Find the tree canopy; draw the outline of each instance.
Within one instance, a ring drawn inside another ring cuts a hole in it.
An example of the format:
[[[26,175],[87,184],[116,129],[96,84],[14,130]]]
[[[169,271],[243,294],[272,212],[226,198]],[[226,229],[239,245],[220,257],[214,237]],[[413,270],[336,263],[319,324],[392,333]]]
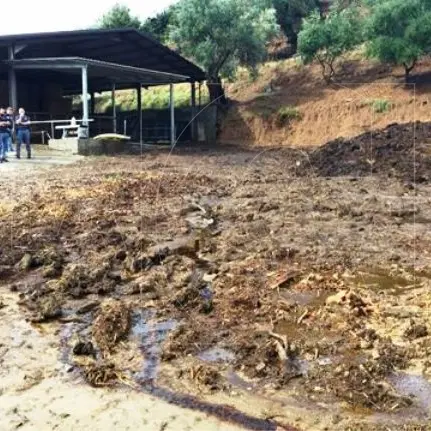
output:
[[[273,6],[276,11],[276,17],[281,29],[286,36],[294,51],[296,52],[297,46],[297,36],[300,30],[303,19],[313,11],[319,8],[319,4],[318,0],[273,0]]]
[[[141,29],[150,34],[159,41],[164,42],[168,39],[169,25],[171,22],[175,13],[175,5],[169,7],[165,10],[153,17],[147,18],[143,23]]]
[[[342,55],[356,46],[363,40],[362,23],[360,16],[356,8],[348,8],[341,10],[331,10],[326,18],[322,19],[319,13],[315,12],[311,14],[308,18],[304,20],[301,32],[299,33],[298,48],[304,62],[307,63],[317,60],[321,66],[324,78],[329,82],[333,77],[335,73],[335,61]]]
[[[117,3],[99,20],[98,27],[106,29],[125,28],[130,28],[141,29],[142,24],[139,18],[132,15],[130,9],[125,5]]]
[[[382,2],[376,2],[372,10],[367,27],[368,53],[371,56],[383,62],[404,66],[407,77],[416,64],[420,57],[430,52],[431,44],[431,0],[386,0]]]
[[[230,75],[238,65],[253,68],[266,57],[266,43],[280,31],[276,21],[275,11],[271,6],[271,0],[181,0],[177,6],[174,23],[170,29],[170,37],[182,54],[192,59],[206,71],[208,79],[210,93],[213,100],[221,96],[220,75]]]

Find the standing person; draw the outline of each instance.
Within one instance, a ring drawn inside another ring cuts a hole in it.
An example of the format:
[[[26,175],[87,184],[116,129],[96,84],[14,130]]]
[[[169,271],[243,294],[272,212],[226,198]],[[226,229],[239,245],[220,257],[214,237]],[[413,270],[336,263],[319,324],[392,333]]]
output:
[[[16,158],[20,159],[21,144],[25,142],[27,153],[27,158],[29,159],[31,158],[30,135],[30,119],[25,113],[24,108],[19,108],[19,114],[15,120],[17,139]]]
[[[0,110],[0,163],[8,162],[7,155],[7,151],[9,134],[9,130],[12,126],[11,122],[8,118],[3,107]]]
[[[13,152],[15,151],[13,147],[14,124],[14,111],[12,107],[8,107],[6,111],[6,114],[8,118],[11,122],[11,126],[9,130],[9,134],[10,134],[8,142],[8,151]]]

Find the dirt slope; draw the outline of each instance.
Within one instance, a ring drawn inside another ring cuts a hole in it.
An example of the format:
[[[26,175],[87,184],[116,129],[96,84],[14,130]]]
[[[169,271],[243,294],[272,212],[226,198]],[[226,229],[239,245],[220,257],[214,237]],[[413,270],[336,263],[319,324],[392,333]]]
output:
[[[341,68],[336,83],[328,86],[322,80],[318,66],[300,66],[291,59],[283,62],[269,63],[262,67],[258,79],[252,82],[246,77],[228,87],[228,95],[235,103],[224,122],[221,141],[265,145],[315,146],[340,137],[353,137],[367,131],[383,128],[394,122],[401,123],[430,120],[430,102],[429,97],[431,88],[427,74],[431,66],[430,61],[419,64],[414,77],[415,83],[406,84],[400,70],[390,68],[386,66],[355,59],[346,61]],[[278,117],[279,110],[293,105],[298,111],[301,118],[279,124]]]

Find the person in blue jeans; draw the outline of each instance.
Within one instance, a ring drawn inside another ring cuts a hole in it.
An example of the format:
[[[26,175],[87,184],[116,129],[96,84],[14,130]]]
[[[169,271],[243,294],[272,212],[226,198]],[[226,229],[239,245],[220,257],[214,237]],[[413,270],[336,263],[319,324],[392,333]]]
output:
[[[11,122],[11,126],[9,130],[8,150],[9,152],[13,152],[15,151],[13,147],[13,125],[14,115],[14,111],[12,107],[8,107],[6,111],[6,114],[8,118],[9,118]]]
[[[3,108],[0,112],[0,163],[8,162],[7,155],[8,145],[9,141],[9,130],[12,126],[12,123],[5,112]]]
[[[16,156],[19,160],[20,158],[21,144],[25,143],[27,152],[27,158],[30,159],[31,157],[30,134],[30,118],[25,114],[25,110],[21,107],[19,110],[19,115],[16,117],[15,122],[17,137],[17,141]]]

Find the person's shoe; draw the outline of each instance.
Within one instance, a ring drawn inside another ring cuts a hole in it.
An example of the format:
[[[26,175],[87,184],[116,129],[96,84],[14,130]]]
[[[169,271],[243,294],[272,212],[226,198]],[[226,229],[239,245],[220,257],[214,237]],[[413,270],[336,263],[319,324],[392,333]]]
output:
[[[32,157],[31,156],[27,156],[27,159],[31,159]]]
[[[2,160],[2,162],[9,162],[9,161],[5,156]]]
[[[21,158],[20,155],[17,155],[16,158],[19,159]]]

